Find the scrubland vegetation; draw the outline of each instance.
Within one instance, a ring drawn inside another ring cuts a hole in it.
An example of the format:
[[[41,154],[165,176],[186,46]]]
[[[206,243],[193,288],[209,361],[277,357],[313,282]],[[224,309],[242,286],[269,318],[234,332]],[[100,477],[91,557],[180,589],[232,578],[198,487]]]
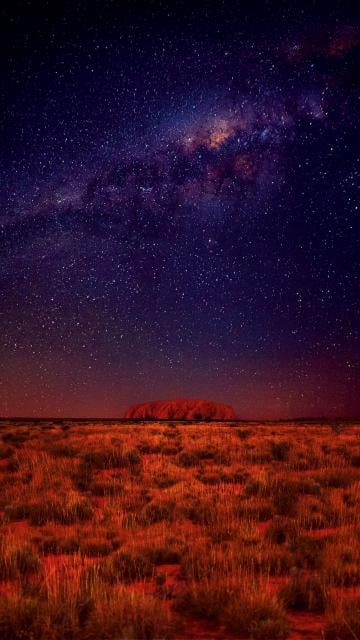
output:
[[[360,639],[360,425],[346,423],[212,424],[152,423],[123,424],[43,423],[16,424],[0,422],[0,639],[5,640],[117,640],[164,638],[183,640],[193,638],[275,640],[298,638],[333,640]]]

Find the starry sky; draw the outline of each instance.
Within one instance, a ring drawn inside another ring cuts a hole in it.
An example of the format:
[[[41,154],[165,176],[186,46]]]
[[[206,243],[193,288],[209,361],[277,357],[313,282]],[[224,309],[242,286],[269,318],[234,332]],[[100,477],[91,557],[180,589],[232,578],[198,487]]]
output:
[[[0,416],[119,417],[131,403],[174,397],[201,397],[229,403],[242,418],[279,418],[309,416],[354,416],[360,414],[359,272],[359,98],[358,83],[360,33],[355,4],[345,1],[299,3],[266,1],[166,2],[88,1],[14,1],[1,3],[0,214]]]

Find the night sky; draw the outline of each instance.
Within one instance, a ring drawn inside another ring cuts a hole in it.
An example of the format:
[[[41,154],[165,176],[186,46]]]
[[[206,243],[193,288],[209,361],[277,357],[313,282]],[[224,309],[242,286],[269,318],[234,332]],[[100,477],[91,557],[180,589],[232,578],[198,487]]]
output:
[[[360,32],[354,3],[338,2],[169,2],[90,1],[36,2],[1,2],[0,289],[0,415],[119,417],[131,403],[174,397],[199,397],[230,403],[241,418],[360,415],[359,266],[359,97],[358,84]]]

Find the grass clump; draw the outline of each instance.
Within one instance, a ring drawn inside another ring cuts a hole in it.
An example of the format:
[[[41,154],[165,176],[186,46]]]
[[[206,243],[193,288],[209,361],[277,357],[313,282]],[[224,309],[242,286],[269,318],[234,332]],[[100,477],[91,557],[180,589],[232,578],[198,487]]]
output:
[[[91,451],[84,454],[83,459],[83,466],[99,470],[103,469],[120,468],[129,468],[136,467],[140,462],[140,457],[139,452],[134,449],[123,449],[115,447],[111,448]]]
[[[0,599],[0,632],[2,640],[76,640],[140,640],[170,639],[173,634],[173,625],[171,613],[162,606],[154,597],[140,593],[131,593],[124,588],[115,590],[103,584],[96,584],[94,578],[89,580],[89,575],[76,575],[73,579],[67,574],[61,576],[61,582],[58,577],[48,576],[43,589],[31,597],[25,597],[19,591]]]
[[[242,440],[245,440],[249,438],[252,434],[251,430],[247,429],[237,429],[236,432],[237,436]]]
[[[165,489],[173,486],[179,482],[179,478],[178,477],[174,475],[169,475],[171,474],[163,472],[155,476],[154,479],[154,485],[161,489]]]
[[[275,544],[280,545],[286,543],[288,543],[295,538],[296,534],[296,528],[293,522],[290,522],[286,519],[282,518],[278,516],[275,516],[269,527],[266,529],[265,536],[265,540],[269,541],[271,544]]]
[[[249,589],[246,584],[246,576],[243,581],[239,580],[218,583],[215,579],[204,580],[200,583],[194,583],[182,594],[177,599],[177,609],[195,616],[199,616],[224,625],[229,632],[241,634],[247,634],[247,637],[256,640],[282,640],[287,637],[289,628],[284,607],[278,600],[261,589]]]
[[[153,501],[146,505],[143,509],[140,517],[143,523],[147,525],[152,524],[163,521],[172,521],[174,517],[174,513],[176,505],[175,501],[171,499],[165,499]]]
[[[14,454],[14,450],[12,447],[3,445],[0,444],[0,460],[7,459],[5,458],[9,458]]]
[[[273,504],[276,514],[281,516],[292,517],[296,516],[298,498],[299,497],[297,484],[283,481],[275,485],[273,492]]]
[[[197,465],[199,461],[198,456],[192,451],[181,451],[176,457],[175,462],[179,467],[188,468],[192,467]]]
[[[58,499],[45,499],[42,501],[26,504],[10,505],[6,511],[7,517],[11,520],[15,520],[28,519],[31,525],[37,526],[41,526],[49,522],[54,522],[60,524],[70,525],[89,520],[93,515],[93,508],[88,500],[70,494]]]
[[[79,450],[69,444],[63,443],[54,445],[47,450],[52,456],[56,458],[60,457],[71,458],[75,458],[79,454]]]
[[[5,543],[7,542],[3,539],[0,544],[0,580],[6,580],[13,579],[19,576],[39,571],[41,565],[39,556],[36,552],[30,545],[18,546],[13,547]]]
[[[287,460],[288,458],[291,447],[290,443],[283,441],[272,441],[271,444],[271,453],[274,460],[281,462]]]
[[[323,583],[320,578],[316,575],[305,577],[300,573],[296,572],[289,582],[280,592],[280,596],[287,608],[302,610],[306,610],[314,612],[324,612],[326,604],[326,591]]]
[[[118,582],[130,582],[144,579],[152,574],[154,566],[149,557],[138,552],[132,551],[123,551],[118,553],[110,558],[106,563],[100,566],[99,571],[99,575],[107,582],[111,584]]]
[[[294,554],[295,558],[295,565],[299,568],[314,570],[320,568],[322,561],[322,550],[324,546],[323,540],[307,536],[300,535],[291,540],[290,549]]]

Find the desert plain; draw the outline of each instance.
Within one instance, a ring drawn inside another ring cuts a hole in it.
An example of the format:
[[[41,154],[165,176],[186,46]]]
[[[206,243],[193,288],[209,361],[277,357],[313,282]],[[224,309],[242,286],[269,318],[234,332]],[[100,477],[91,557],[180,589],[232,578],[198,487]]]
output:
[[[217,640],[282,640],[355,640],[360,638],[360,424],[351,421],[237,422],[21,420],[2,420],[0,424],[0,637],[4,640],[128,640],[132,639]]]

